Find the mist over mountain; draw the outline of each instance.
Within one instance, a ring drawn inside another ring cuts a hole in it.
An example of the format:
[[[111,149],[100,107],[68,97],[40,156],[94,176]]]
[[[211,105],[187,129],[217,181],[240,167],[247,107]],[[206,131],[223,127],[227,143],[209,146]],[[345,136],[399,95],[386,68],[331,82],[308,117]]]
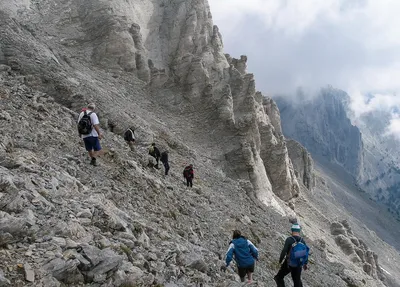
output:
[[[297,140],[305,146],[316,159],[322,159],[340,166],[353,176],[354,180],[362,191],[366,191],[375,201],[385,204],[390,212],[399,219],[399,193],[400,189],[398,140],[390,130],[394,112],[386,109],[377,110],[373,108],[368,109],[360,115],[352,108],[354,104],[346,92],[331,87],[323,88],[317,96],[308,96],[300,92],[297,97],[290,97],[280,96],[275,98],[280,110],[283,133],[288,137]],[[374,98],[371,94],[367,104],[373,105]]]
[[[280,97],[274,98],[279,107],[282,120],[282,128],[285,135],[300,142],[312,153],[315,158],[321,157],[342,167],[353,176],[357,177],[363,162],[363,144],[360,131],[356,126],[352,125],[351,120],[347,117],[346,108],[344,103],[350,99],[345,92],[331,88],[326,88],[321,90],[319,96],[307,98],[300,94],[300,98],[292,102],[290,98]]]

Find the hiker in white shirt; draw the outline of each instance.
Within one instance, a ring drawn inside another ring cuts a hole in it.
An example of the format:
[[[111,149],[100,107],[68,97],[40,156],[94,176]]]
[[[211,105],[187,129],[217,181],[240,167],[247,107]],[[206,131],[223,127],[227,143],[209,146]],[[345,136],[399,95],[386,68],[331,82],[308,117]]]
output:
[[[96,158],[98,153],[101,149],[100,141],[98,140],[102,139],[102,134],[100,130],[99,120],[95,112],[95,103],[90,103],[87,107],[87,109],[83,109],[79,116],[78,121],[78,130],[84,142],[86,150],[87,150],[91,159],[90,164],[95,166],[97,165]]]

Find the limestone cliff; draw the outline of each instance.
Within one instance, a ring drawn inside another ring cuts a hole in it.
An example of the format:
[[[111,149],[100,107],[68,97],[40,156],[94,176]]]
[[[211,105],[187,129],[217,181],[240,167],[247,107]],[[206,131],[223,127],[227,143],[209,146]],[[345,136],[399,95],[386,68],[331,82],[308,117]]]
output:
[[[287,140],[287,146],[290,158],[291,158],[298,180],[304,184],[309,190],[313,190],[316,186],[316,182],[314,170],[314,165],[313,160],[309,152],[299,143],[293,140]]]
[[[373,199],[388,206],[390,211],[396,218],[400,218],[400,199],[399,195],[400,179],[400,166],[399,161],[400,153],[398,148],[399,140],[392,135],[388,133],[388,127],[392,116],[390,112],[376,111],[364,114],[359,118],[352,117],[354,122],[358,125],[362,133],[364,145],[364,156],[362,170],[358,178],[358,182],[362,189],[369,193]]]

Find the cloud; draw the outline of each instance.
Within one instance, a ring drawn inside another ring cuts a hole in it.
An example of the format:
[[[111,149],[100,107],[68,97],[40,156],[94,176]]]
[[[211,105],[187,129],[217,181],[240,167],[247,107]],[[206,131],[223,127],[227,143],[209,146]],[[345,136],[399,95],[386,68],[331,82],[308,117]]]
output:
[[[248,55],[248,70],[255,74],[258,89],[267,94],[284,93],[294,93],[298,86],[315,89],[328,85],[347,91],[352,99],[352,106],[357,115],[377,109],[387,109],[400,104],[400,28],[400,18],[397,13],[400,9],[400,1],[395,0],[248,0],[209,0],[214,21],[219,27],[224,39],[225,51],[236,57],[242,54]],[[396,126],[396,120],[392,127]]]

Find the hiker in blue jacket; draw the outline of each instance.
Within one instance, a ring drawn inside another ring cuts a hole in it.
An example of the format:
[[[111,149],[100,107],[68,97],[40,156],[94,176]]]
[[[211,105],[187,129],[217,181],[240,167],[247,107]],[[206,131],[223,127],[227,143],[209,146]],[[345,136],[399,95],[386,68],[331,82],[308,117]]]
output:
[[[295,287],[302,287],[301,275],[302,269],[307,270],[308,256],[308,250],[306,256],[304,256],[304,261],[299,264],[293,265],[291,261],[290,255],[291,251],[294,247],[293,246],[299,242],[306,245],[305,241],[300,235],[301,228],[299,224],[294,223],[291,228],[292,235],[288,237],[285,241],[285,243],[280,255],[279,262],[281,265],[281,267],[274,279],[278,287],[285,287],[284,277],[290,273]]]
[[[230,243],[230,245],[226,255],[226,267],[228,267],[234,256],[238,269],[238,273],[242,282],[244,282],[246,274],[250,284],[252,280],[252,273],[254,272],[255,262],[258,258],[258,250],[251,241],[242,236],[240,230],[235,230],[233,233],[233,239]]]

